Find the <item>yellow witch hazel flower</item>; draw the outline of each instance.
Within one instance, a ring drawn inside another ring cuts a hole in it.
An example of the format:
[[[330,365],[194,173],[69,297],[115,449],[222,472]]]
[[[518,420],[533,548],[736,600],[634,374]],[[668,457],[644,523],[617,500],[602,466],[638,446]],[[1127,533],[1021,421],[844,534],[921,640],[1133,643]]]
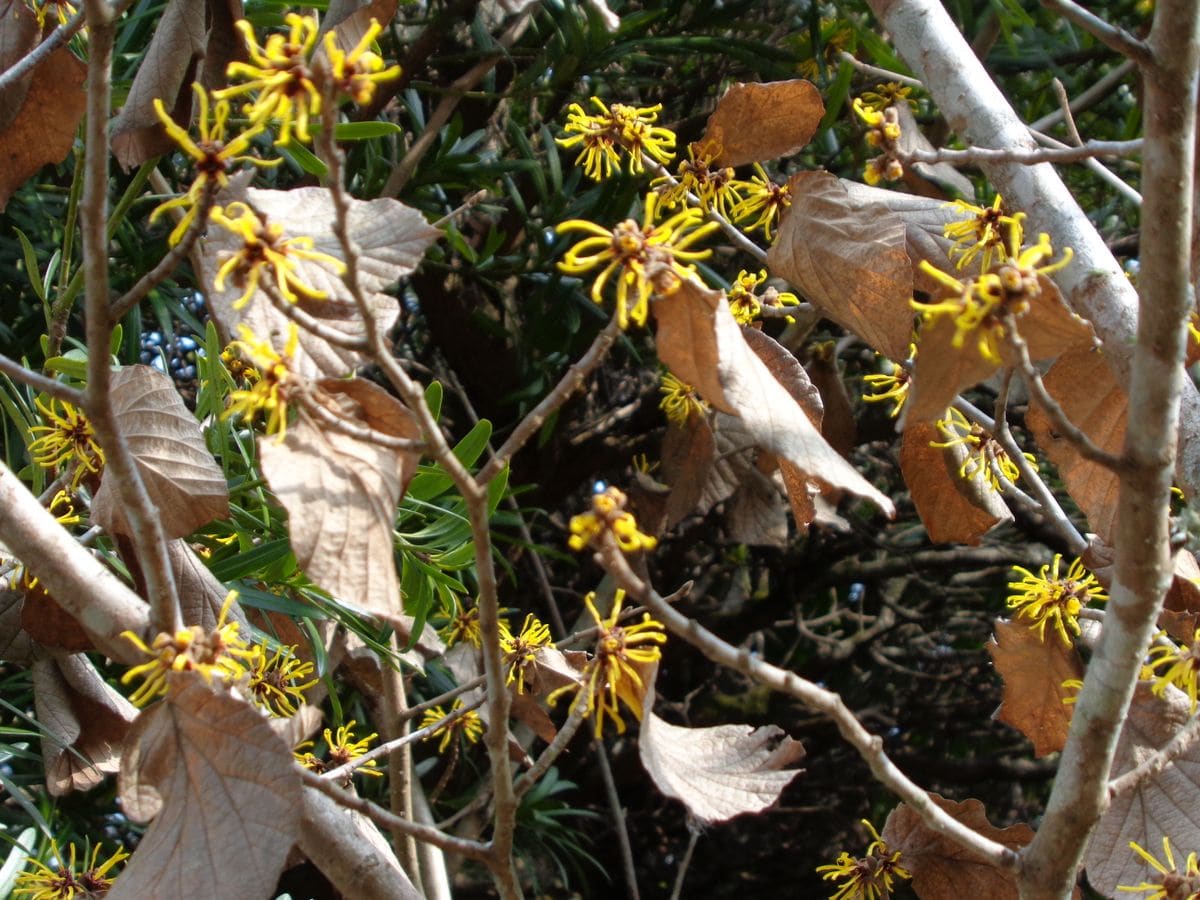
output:
[[[549,627],[537,619],[533,614],[528,614],[519,634],[514,636],[506,622],[501,620],[499,624],[500,636],[500,645],[504,664],[508,669],[506,684],[517,683],[517,692],[524,695],[526,687],[525,681],[527,669],[534,664],[539,648],[554,648]]]
[[[1021,581],[1009,582],[1008,587],[1017,592],[1007,597],[1007,607],[1012,610],[1044,641],[1046,626],[1051,623],[1065,646],[1070,646],[1072,639],[1068,631],[1078,636],[1080,632],[1078,617],[1081,609],[1093,602],[1106,602],[1108,595],[1092,573],[1085,568],[1081,559],[1077,558],[1070,564],[1065,573],[1060,575],[1061,554],[1056,554],[1051,564],[1042,566],[1037,575],[1021,566],[1013,566],[1013,572],[1022,575]]]
[[[742,269],[726,293],[730,310],[735,320],[742,325],[749,325],[761,316],[763,307],[779,308],[799,305],[799,299],[795,294],[788,292],[780,292],[773,288],[767,288],[761,296],[755,293],[756,288],[766,280],[767,272],[763,268],[756,276]],[[787,315],[786,320],[790,323],[794,323],[794,319]]]
[[[1160,632],[1154,645],[1150,648],[1147,666],[1155,680],[1152,691],[1159,696],[1165,693],[1168,685],[1173,685],[1189,696],[1192,713],[1196,711],[1200,689],[1200,629],[1196,629],[1191,643],[1181,648],[1165,638],[1165,633]]]
[[[76,14],[78,10],[76,5],[66,0],[26,0],[28,6],[34,13],[36,17],[39,31],[44,31],[48,20],[52,19],[59,25],[66,25]]]
[[[1004,449],[979,425],[969,422],[963,413],[952,407],[946,410],[946,415],[935,424],[944,441],[930,441],[930,447],[946,448],[960,445],[966,447],[968,452],[959,469],[959,477],[968,482],[981,473],[985,484],[993,491],[1002,492],[1007,484],[1016,482],[1021,474],[1019,468]],[[1023,457],[1036,466],[1036,457],[1024,452]]]
[[[151,659],[128,670],[121,678],[122,685],[141,677],[143,682],[130,697],[130,702],[140,707],[168,692],[167,672],[198,671],[210,684],[215,680],[231,684],[242,680],[253,667],[261,651],[259,647],[250,645],[239,635],[239,623],[224,621],[238,592],[230,590],[221,609],[216,628],[207,634],[198,626],[183,628],[173,634],[159,633],[149,646],[132,631],[124,631],[121,635]]]
[[[709,407],[706,401],[699,397],[692,386],[684,382],[669,372],[663,372],[660,391],[664,395],[659,404],[671,424],[684,427],[693,416],[703,416],[707,414]]]
[[[247,689],[253,702],[272,717],[287,718],[294,716],[305,699],[305,692],[318,683],[319,679],[314,677],[314,666],[312,662],[300,660],[296,655],[297,646],[279,647],[269,657],[266,645],[259,645],[259,651],[251,665]]]
[[[235,286],[244,289],[243,293],[233,304],[233,309],[240,309],[248,303],[258,289],[264,270],[272,274],[275,287],[283,298],[292,303],[298,302],[302,297],[309,300],[327,299],[328,293],[315,289],[301,281],[297,273],[297,259],[321,262],[331,266],[340,276],[345,270],[345,265],[341,260],[322,252],[313,250],[313,239],[308,236],[285,238],[283,224],[269,222],[265,215],[239,201],[212,210],[210,219],[242,239],[242,246],[223,261],[214,279],[216,290],[224,290],[225,278],[231,278]]]
[[[749,224],[741,224],[742,229],[748,234],[759,228],[763,229],[765,239],[769,242],[773,240],[774,228],[782,211],[791,205],[791,191],[788,185],[778,185],[769,178],[760,163],[754,163],[756,174],[749,180],[734,181],[733,187],[742,193],[742,198],[731,208],[729,218],[740,224],[752,219]]]
[[[685,209],[670,216],[665,221],[656,223],[660,197],[652,192],[645,197],[642,224],[628,218],[610,230],[585,220],[573,219],[559,224],[555,230],[559,235],[578,230],[590,235],[570,248],[558,265],[559,270],[572,275],[582,275],[603,264],[603,269],[592,285],[591,296],[595,303],[602,305],[605,286],[615,274],[617,283],[617,313],[619,326],[625,330],[630,320],[640,326],[645,324],[649,309],[648,300],[654,289],[645,271],[652,261],[668,265],[684,278],[695,270],[682,262],[704,259],[713,251],[689,249],[719,227],[715,222],[703,223],[703,212],[694,208]]]
[[[714,166],[721,153],[721,145],[715,141],[693,142],[688,145],[688,159],[680,161],[674,183],[668,175],[651,180],[650,186],[658,192],[666,206],[671,207],[686,203],[688,192],[696,196],[703,211],[714,210],[726,219],[730,218],[731,207],[742,199],[738,193],[733,168]]]
[[[240,339],[231,343],[230,347],[257,367],[258,375],[247,388],[234,390],[230,396],[230,405],[222,415],[222,419],[237,415],[252,421],[261,411],[266,417],[266,434],[279,434],[279,441],[284,440],[286,434],[288,398],[293,376],[291,370],[292,360],[298,348],[298,329],[294,323],[289,322],[286,342],[281,355],[271,344],[257,337],[246,324],[239,324]]]
[[[887,107],[905,103],[913,110],[917,110],[917,101],[911,96],[913,88],[894,81],[877,84],[874,90],[864,92],[859,99],[864,108],[882,113]]]
[[[77,849],[74,843],[68,845],[68,853],[66,858],[55,848],[58,866],[51,867],[33,857],[26,858],[26,864],[32,864],[33,868],[16,875],[12,897],[30,900],[87,900],[105,895],[112,887],[116,876],[111,872],[115,867],[129,858],[130,854],[119,847],[101,864],[99,860],[102,845],[93,846],[84,869],[77,872]]]
[[[1197,900],[1200,896],[1200,868],[1196,852],[1189,853],[1185,861],[1185,869],[1179,872],[1170,844],[1169,837],[1164,835],[1162,842],[1165,862],[1160,862],[1154,855],[1132,840],[1129,846],[1135,853],[1161,876],[1152,881],[1145,881],[1137,885],[1119,885],[1116,890],[1124,892],[1141,892],[1144,896],[1143,900]]]
[[[658,544],[656,538],[639,532],[634,514],[624,510],[628,500],[625,494],[615,487],[608,487],[593,494],[591,511],[574,516],[569,525],[571,533],[568,544],[574,551],[580,551],[605,530],[611,531],[620,549],[626,553],[652,549]]]
[[[439,630],[438,634],[449,648],[460,642],[466,643],[477,648],[481,646],[481,630],[477,606],[458,610],[444,627]]]
[[[75,466],[70,485],[74,491],[88,473],[98,474],[104,466],[105,460],[104,452],[97,441],[91,424],[83,414],[72,405],[56,398],[50,398],[47,406],[40,397],[35,399],[35,406],[49,424],[32,426],[30,432],[39,436],[28,447],[32,460],[43,469],[55,469],[71,464]]]
[[[891,851],[869,820],[863,819],[862,823],[873,838],[864,856],[857,858],[844,851],[840,853],[835,863],[816,867],[816,872],[822,875],[823,880],[840,882],[837,890],[829,900],[884,900],[892,896],[897,879],[911,879],[911,873],[900,864],[901,850]]]
[[[880,155],[868,161],[863,173],[864,180],[870,185],[874,186],[885,180],[897,180],[903,176],[903,165],[897,157],[898,145],[901,133],[898,114],[895,108],[889,105],[881,110],[865,103],[863,98],[856,98],[852,104],[853,111],[867,126],[865,138],[868,145],[883,151]]]
[[[964,282],[938,269],[926,260],[921,260],[920,269],[943,285],[946,295],[928,304],[912,300],[911,305],[928,322],[947,316],[952,317],[956,330],[951,344],[956,350],[965,346],[968,337],[973,337],[982,359],[997,365],[1001,364],[1000,345],[1005,335],[1002,318],[1007,312],[1018,318],[1028,311],[1032,302],[1042,295],[1039,277],[1051,274],[1065,267],[1073,257],[1072,249],[1066,248],[1060,260],[1043,265],[1043,261],[1052,258],[1054,254],[1048,234],[1042,233],[1034,246],[1020,250],[1021,227],[1009,228],[1009,246],[1004,260],[991,271]]]
[[[594,716],[594,735],[599,739],[602,735],[606,717],[615,723],[618,733],[624,733],[626,726],[619,707],[623,703],[640,722],[645,685],[642,675],[643,668],[661,659],[661,646],[667,639],[662,624],[645,613],[640,623],[618,625],[626,592],[617,588],[610,614],[602,618],[595,605],[595,592],[589,593],[585,598],[585,603],[599,630],[594,656],[584,667],[580,685],[569,684],[553,692],[547,699],[552,706],[563,695],[581,690],[585,692],[587,705],[585,717]]]
[[[319,774],[336,769],[365,755],[368,751],[370,742],[378,737],[377,733],[372,733],[361,738],[355,738],[354,729],[357,724],[356,720],[352,720],[338,728],[335,735],[332,729],[325,729],[323,735],[327,750],[327,759],[321,759],[310,751],[315,745],[314,741],[303,741],[294,748],[293,756],[302,766]],[[354,770],[358,773],[381,778],[384,773],[379,769],[377,760],[371,758]],[[349,785],[350,777],[344,782]]]
[[[883,360],[885,368],[882,372],[863,375],[863,381],[870,389],[870,393],[864,392],[862,399],[867,403],[890,402],[894,405],[889,413],[890,418],[897,418],[906,403],[909,394],[911,383],[909,368],[916,358],[918,347],[914,344],[909,344],[906,365],[901,365],[889,360]]]
[[[1024,213],[1009,215],[1004,212],[1002,196],[997,193],[990,207],[977,206],[962,200],[953,201],[950,205],[969,216],[961,221],[946,224],[943,229],[944,237],[954,242],[947,254],[952,258],[957,256],[956,268],[960,270],[968,266],[977,258],[980,263],[980,271],[985,273],[991,270],[994,261],[1003,263],[1009,259],[1008,248],[1012,246],[1019,247],[1023,242],[1023,225]]]
[[[379,83],[399,77],[402,71],[399,65],[388,67],[382,58],[370,49],[384,28],[376,19],[372,18],[368,28],[354,48],[347,52],[339,48],[333,31],[327,32],[324,39],[324,48],[329,59],[330,73],[336,91],[350,97],[358,106],[365,106],[372,102]]]
[[[153,102],[155,112],[167,133],[191,160],[196,171],[196,177],[187,193],[156,206],[149,218],[151,224],[171,209],[187,209],[167,239],[170,246],[177,245],[197,215],[197,205],[206,189],[214,183],[219,189],[228,186],[228,173],[240,162],[262,167],[278,166],[283,159],[262,160],[245,154],[255,137],[265,130],[264,124],[254,124],[230,140],[225,139],[230,110],[228,101],[220,100],[213,104],[203,86],[197,82],[192,84],[199,106],[198,123],[199,141],[193,140],[185,129],[176,124],[157,97]]]
[[[577,102],[568,106],[568,120],[563,129],[567,136],[555,140],[563,148],[583,147],[575,161],[576,165],[582,164],[586,176],[598,182],[610,177],[615,169],[619,170],[621,158],[618,149],[624,149],[629,155],[629,170],[633,175],[644,172],[643,153],[662,165],[673,159],[676,136],[671,130],[656,124],[661,104],[650,107],[633,107],[615,103],[609,108],[596,96],[589,99],[599,113],[588,114]]]
[[[438,747],[439,754],[445,752],[456,734],[462,734],[468,743],[478,743],[482,736],[484,727],[481,717],[475,710],[469,710],[453,721],[434,730],[425,740],[431,740],[442,737]],[[423,729],[436,725],[456,710],[460,709],[464,705],[461,698],[457,698],[449,713],[440,706],[434,706],[425,712],[419,726]]]
[[[244,40],[251,62],[234,61],[228,65],[226,73],[230,79],[245,79],[244,83],[216,91],[213,96],[223,100],[257,91],[257,97],[243,109],[255,126],[273,120],[279,123],[279,137],[275,143],[281,145],[289,143],[294,129],[297,140],[304,144],[312,141],[309,127],[310,119],[320,114],[321,97],[311,65],[312,52],[316,45],[319,28],[317,16],[289,13],[285,18],[288,34],[277,33],[269,35],[264,45],[259,45],[250,23],[244,19],[234,23]]]

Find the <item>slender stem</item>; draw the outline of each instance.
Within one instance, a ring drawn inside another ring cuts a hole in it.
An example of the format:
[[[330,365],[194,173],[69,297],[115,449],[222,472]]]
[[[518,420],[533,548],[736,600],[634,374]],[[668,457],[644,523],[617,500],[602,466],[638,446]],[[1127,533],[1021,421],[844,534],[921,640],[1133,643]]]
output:
[[[1063,121],[1066,114],[1076,114],[1092,106],[1110,94],[1136,67],[1134,60],[1126,59],[1069,102],[1066,110],[1060,108],[1029,124],[1030,129],[1034,131],[1043,131]]]
[[[77,407],[82,406],[84,396],[83,392],[52,378],[47,377],[31,370],[0,353],[0,371],[38,391]]]
[[[618,841],[623,872],[630,900],[640,900],[636,871],[631,844],[625,822],[625,816],[605,748],[601,739],[597,737],[593,743],[596,753],[596,757]]]
[[[1078,146],[1072,147],[1021,150],[981,147],[973,147],[961,150],[949,149],[897,151],[895,155],[903,162],[933,163],[947,163],[954,166],[979,165],[983,163],[1007,162],[1028,165],[1040,163],[1057,163],[1080,162],[1088,158],[1103,157],[1121,157],[1141,152],[1144,142],[1140,139],[1125,141],[1088,141]]]
[[[689,819],[689,840],[684,856],[679,865],[670,900],[679,900],[682,896],[682,888],[693,857],[694,852],[701,834],[701,830],[694,821]]]
[[[1147,66],[1152,60],[1149,45],[1123,29],[1112,25],[1070,0],[1041,0],[1043,6],[1058,13],[1090,34],[1110,48],[1139,64]]]
[[[408,736],[410,731],[410,720],[403,715],[407,705],[403,674],[399,667],[385,666],[382,673],[384,696],[383,724],[389,742],[394,744],[387,756],[390,801],[392,813],[408,821],[415,821],[413,814],[413,780],[411,746],[408,742],[394,743]],[[407,872],[417,888],[421,888],[419,864],[415,837],[410,833],[392,829],[393,848],[402,867]],[[390,642],[393,655],[398,655],[401,649],[394,631]]]
[[[1146,758],[1135,767],[1109,782],[1107,788],[1107,795],[1109,804],[1161,772],[1169,765],[1192,747],[1200,736],[1200,717],[1193,715],[1175,735],[1157,752]]]
[[[264,278],[260,283],[259,288],[267,297],[274,308],[302,328],[332,345],[350,350],[361,351],[367,349],[367,339],[361,335],[353,335],[326,324],[281,296],[276,286]]]
[[[745,649],[733,646],[676,610],[634,573],[609,532],[600,535],[601,547],[595,558],[629,595],[645,604],[655,618],[714,662],[740,672],[772,689],[796,698],[809,707],[830,717],[845,740],[858,751],[877,780],[892,791],[917,812],[928,826],[955,841],[974,855],[1001,869],[1015,871],[1019,855],[1013,850],[979,834],[952,817],[933,802],[928,793],[906,777],[884,752],[882,738],[869,733],[849,709],[839,695],[793,673],[770,664]]]
[[[857,70],[874,77],[889,81],[893,81],[912,88],[922,89],[925,87],[920,80],[903,74],[871,65],[862,61],[847,51],[841,50],[838,55],[841,60],[850,64]]]
[[[86,0],[89,36],[87,119],[85,129],[85,180],[81,210],[83,265],[87,305],[88,383],[83,404],[97,437],[105,452],[105,478],[113,479],[131,529],[135,550],[144,574],[152,610],[151,621],[156,630],[174,633],[182,627],[182,616],[164,530],[115,417],[110,386],[109,345],[110,341],[108,247],[106,224],[109,153],[107,127],[110,104],[110,82],[115,23],[112,9],[105,0]]]

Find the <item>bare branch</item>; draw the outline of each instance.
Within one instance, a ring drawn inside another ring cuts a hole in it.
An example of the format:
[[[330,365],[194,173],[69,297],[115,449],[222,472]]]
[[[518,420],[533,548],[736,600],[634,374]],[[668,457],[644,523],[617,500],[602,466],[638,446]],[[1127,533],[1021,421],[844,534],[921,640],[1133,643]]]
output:
[[[711,660],[748,676],[772,689],[796,698],[809,707],[830,717],[845,740],[858,751],[877,780],[913,808],[928,826],[946,835],[980,858],[1001,869],[1016,871],[1018,856],[1014,851],[977,833],[952,817],[934,803],[927,793],[903,774],[884,752],[882,739],[869,733],[836,693],[831,692],[795,674],[772,665],[742,649],[736,648],[670,606],[661,596],[635,575],[608,532],[600,536],[602,544],[596,558],[628,595],[644,603],[669,630],[697,648]]]
[[[29,72],[60,47],[64,46],[76,34],[86,21],[87,10],[81,7],[67,23],[60,25],[36,47],[10,67],[0,73],[0,92],[4,91]]]
[[[1076,114],[1092,106],[1104,98],[1136,68],[1136,63],[1132,60],[1126,59],[1069,102],[1065,111],[1061,108],[1042,117],[1029,125],[1032,131],[1044,131],[1064,120],[1066,114]]]
[[[1039,163],[1060,163],[1079,162],[1089,158],[1102,157],[1121,157],[1142,151],[1143,143],[1141,139],[1126,141],[1089,141],[1077,147],[1020,150],[976,147],[960,150],[950,149],[897,151],[896,156],[904,162],[931,163],[947,163],[954,166],[964,166],[1003,162],[1031,165]]]
[[[854,68],[868,75],[888,81],[893,81],[912,88],[923,89],[924,85],[917,79],[895,72],[868,64],[859,59],[847,51],[841,50],[838,57],[843,61],[850,63]]]
[[[63,401],[77,407],[81,407],[83,403],[83,392],[52,378],[47,377],[31,370],[0,353],[0,371],[40,392]]]
[[[1152,59],[1149,45],[1123,29],[1112,25],[1070,0],[1041,0],[1043,6],[1059,13],[1068,20],[1083,29],[1110,48],[1143,66],[1148,65]]]
[[[1109,804],[1135,788],[1146,780],[1160,773],[1176,759],[1189,750],[1200,736],[1200,717],[1192,716],[1182,728],[1172,737],[1170,741],[1155,753],[1145,759],[1135,767],[1109,782],[1107,792]]]
[[[152,610],[152,626],[158,630],[175,634],[183,625],[174,574],[169,559],[165,533],[128,446],[115,418],[110,389],[109,345],[110,341],[108,245],[106,227],[109,151],[107,128],[110,105],[110,81],[115,25],[114,10],[103,0],[86,0],[89,37],[87,109],[85,132],[85,179],[80,213],[87,310],[88,382],[83,405],[105,455],[105,478],[113,478],[133,533],[135,550],[144,576]]]

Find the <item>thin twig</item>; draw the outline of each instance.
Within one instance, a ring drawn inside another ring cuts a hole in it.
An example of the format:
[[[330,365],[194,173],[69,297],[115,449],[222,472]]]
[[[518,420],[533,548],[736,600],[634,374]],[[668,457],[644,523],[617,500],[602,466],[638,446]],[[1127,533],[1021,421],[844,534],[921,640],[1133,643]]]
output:
[[[150,292],[170,275],[184,258],[189,255],[197,240],[207,227],[209,215],[220,187],[219,181],[214,179],[207,182],[196,206],[196,214],[181,239],[160,261],[155,267],[144,275],[122,296],[109,305],[109,322],[114,325],[127,313],[141,302]]]
[[[490,862],[491,857],[490,844],[470,840],[449,835],[434,827],[411,822],[395,815],[376,804],[304,768],[297,766],[304,784],[330,797],[343,807],[355,810],[367,816],[382,828],[408,833],[418,840],[429,843],[446,851],[483,862]]]
[[[332,345],[354,351],[365,351],[369,343],[364,335],[353,335],[326,324],[281,296],[276,286],[264,279],[259,285],[259,289],[266,295],[273,307],[300,327]]]
[[[29,369],[4,355],[0,353],[0,371],[40,392],[70,404],[76,407],[82,406],[84,396],[83,392],[52,378],[40,374]]]
[[[848,62],[856,69],[873,77],[896,82],[912,88],[923,89],[924,85],[918,79],[885,69],[871,65],[860,60],[849,52],[843,50],[838,53],[839,58],[844,62]]]
[[[84,407],[97,439],[105,451],[105,477],[114,481],[134,538],[135,551],[144,576],[152,611],[152,627],[173,634],[183,626],[174,572],[170,563],[164,529],[116,418],[111,395],[109,296],[108,242],[106,233],[109,150],[107,129],[111,90],[111,68],[115,30],[114,10],[103,0],[86,0],[89,37],[87,112],[85,131],[85,180],[80,214],[87,314],[88,378]]]
[[[410,822],[415,821],[413,810],[413,776],[411,746],[408,742],[395,743],[409,735],[410,719],[401,716],[407,705],[406,691],[402,672],[399,666],[385,666],[382,672],[383,694],[383,727],[389,743],[394,744],[387,756],[389,798],[392,813]],[[421,890],[420,870],[415,837],[410,833],[392,829],[392,844],[396,857],[417,888]],[[394,631],[390,639],[392,654],[398,655],[400,648],[397,635]]]
[[[664,602],[662,597],[632,571],[609,531],[600,535],[601,546],[596,558],[628,595],[647,605],[655,618],[714,662],[740,672],[772,689],[796,698],[809,707],[830,717],[843,737],[862,757],[877,780],[896,794],[917,813],[928,826],[952,839],[976,856],[1003,870],[1016,871],[1019,855],[1011,849],[987,838],[952,817],[934,803],[927,792],[905,776],[884,752],[882,739],[868,732],[839,696],[794,673],[772,665],[743,649],[736,648]]]
[[[1060,79],[1056,78],[1052,82],[1053,89],[1060,106],[1060,111],[1069,136],[1075,146],[1081,146],[1085,143],[1079,132],[1071,109],[1070,100],[1065,87]]]
[[[36,47],[6,70],[0,73],[0,92],[4,91],[37,66],[56,50],[66,44],[79,30],[85,22],[87,15],[86,8],[81,8],[65,23],[60,25]]]
[[[1090,107],[1105,97],[1136,68],[1136,62],[1126,59],[1103,76],[1069,103],[1068,109],[1070,113],[1076,114]],[[1034,131],[1044,131],[1064,120],[1064,110],[1058,109],[1029,124],[1030,129]]]
[[[477,484],[489,483],[513,456],[541,427],[549,416],[563,404],[575,390],[581,386],[588,375],[602,363],[620,331],[615,312],[605,329],[599,332],[586,353],[567,370],[554,388],[534,409],[527,414],[476,477]]]
[[[593,743],[599,770],[604,784],[605,794],[613,820],[613,826],[617,836],[622,868],[630,900],[640,900],[636,869],[630,840],[623,810],[604,744],[600,738],[596,738]]]
[[[493,836],[487,863],[503,900],[512,900],[523,896],[513,862],[512,848],[517,806],[508,751],[510,702],[500,644],[498,592],[489,526],[487,481],[479,483],[454,454],[427,403],[424,391],[401,367],[386,346],[383,335],[367,303],[358,278],[359,252],[348,231],[349,200],[341,181],[343,157],[334,140],[334,105],[331,96],[322,111],[325,124],[321,140],[329,172],[326,180],[336,213],[333,229],[341,248],[346,268],[342,278],[362,317],[371,356],[417,419],[425,439],[428,454],[448,473],[465,502],[471,526],[475,554],[482,653],[487,681],[487,707],[490,726],[485,734],[495,801]]]
[[[458,207],[445,216],[432,223],[430,227],[443,230],[446,225],[488,198],[491,193],[486,189],[481,189],[471,195]]]
[[[1122,157],[1141,152],[1143,145],[1142,138],[1126,141],[1089,141],[1077,147],[1034,149],[1025,150],[975,147],[960,150],[950,149],[896,151],[897,157],[906,163],[945,163],[955,166],[979,165],[985,163],[1007,162],[1028,165],[1040,163],[1060,163],[1079,162],[1089,158],[1102,157]]]
[[[738,228],[713,207],[705,209],[698,196],[689,191],[685,197],[691,206],[704,210],[708,219],[718,224],[724,234],[735,246],[752,256],[760,263],[765,264],[767,259],[767,253]],[[661,163],[643,154],[643,162],[657,177],[666,179],[668,186],[678,186],[678,181]]]
[[[481,675],[455,687],[450,690],[427,701],[410,706],[404,713],[405,717],[412,719],[430,709],[444,704],[471,690],[483,686],[486,682],[486,676]]]
[[[311,391],[306,388],[295,395],[303,412],[333,430],[357,440],[404,452],[420,452],[426,447],[422,440],[397,437],[345,418],[327,409]]]
[[[689,817],[688,823],[689,839],[687,848],[678,868],[672,892],[668,900],[679,900],[682,896],[682,888],[700,836],[702,832],[695,820]]]
[[[1152,57],[1149,45],[1123,29],[1112,25],[1070,0],[1041,0],[1043,6],[1058,13],[1090,34],[1105,45],[1142,66],[1151,63]]]
[[[1133,790],[1148,779],[1158,774],[1193,746],[1200,734],[1200,716],[1193,715],[1185,724],[1164,746],[1133,768],[1109,782],[1107,790],[1109,804],[1123,795]]]
[[[1125,197],[1136,205],[1140,206],[1142,202],[1142,195],[1104,165],[1097,159],[1090,157],[1083,161],[1084,166],[1110,185]],[[1030,129],[1029,132],[1036,141],[1048,147],[1059,149],[1067,148],[1068,145],[1042,132]]]
[[[1089,436],[1071,421],[1057,401],[1049,393],[1044,384],[1041,374],[1031,361],[1027,344],[1020,334],[1014,317],[1011,312],[1006,312],[1002,317],[1006,341],[1016,355],[1020,370],[1038,403],[1042,406],[1054,426],[1084,458],[1119,474],[1125,465],[1122,457],[1108,452],[1094,443]]]

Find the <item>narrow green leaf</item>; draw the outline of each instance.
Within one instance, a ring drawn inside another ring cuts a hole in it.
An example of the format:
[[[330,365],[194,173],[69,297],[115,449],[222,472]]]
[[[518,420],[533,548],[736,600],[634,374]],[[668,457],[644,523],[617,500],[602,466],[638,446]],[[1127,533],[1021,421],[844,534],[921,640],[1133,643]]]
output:
[[[335,139],[339,141],[358,141],[387,136],[401,132],[401,127],[395,123],[380,121],[366,121],[362,122],[354,122],[340,123],[335,126]]]

